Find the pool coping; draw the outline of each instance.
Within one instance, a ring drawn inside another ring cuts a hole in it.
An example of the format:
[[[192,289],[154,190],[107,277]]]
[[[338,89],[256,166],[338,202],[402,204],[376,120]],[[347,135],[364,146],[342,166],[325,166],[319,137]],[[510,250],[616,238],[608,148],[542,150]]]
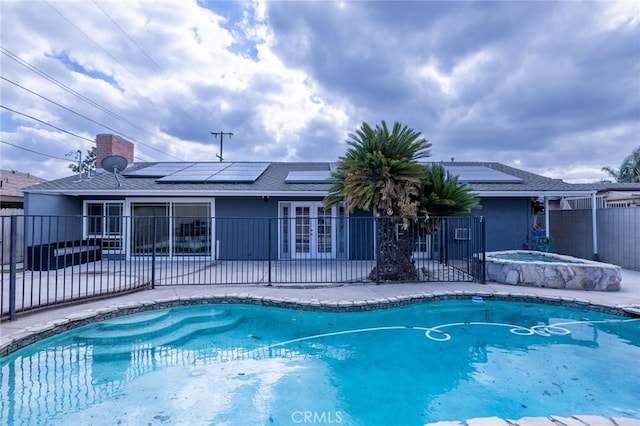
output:
[[[188,305],[211,304],[241,304],[326,312],[358,312],[392,308],[446,300],[465,300],[476,297],[499,301],[524,302],[579,308],[631,318],[640,317],[640,306],[612,305],[581,298],[549,295],[538,295],[531,293],[495,291],[476,291],[455,290],[445,291],[424,292],[402,295],[359,300],[322,300],[318,298],[303,298],[268,296],[253,294],[247,292],[206,295],[177,296],[137,301],[121,302],[108,306],[86,309],[43,323],[30,325],[12,333],[0,336],[0,357],[4,357],[35,342],[87,324],[112,318],[147,311]]]

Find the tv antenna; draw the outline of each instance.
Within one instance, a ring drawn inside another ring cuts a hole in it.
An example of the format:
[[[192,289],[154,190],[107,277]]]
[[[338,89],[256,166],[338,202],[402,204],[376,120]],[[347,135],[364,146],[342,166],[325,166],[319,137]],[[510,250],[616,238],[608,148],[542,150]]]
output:
[[[118,173],[126,168],[128,164],[127,158],[117,155],[106,156],[102,161],[102,167],[106,170],[114,174],[119,188],[122,184]]]
[[[218,157],[221,163],[223,160],[222,154],[223,150],[223,137],[227,135],[230,139],[233,134],[232,132],[225,132],[221,131],[219,132],[210,132],[213,136],[217,137],[219,134],[220,138],[220,154],[216,154],[216,157]]]
[[[72,151],[66,154],[65,157],[68,158],[72,158],[72,159],[77,161],[78,177],[78,181],[75,182],[83,181],[82,180],[82,153],[81,149],[76,151]]]

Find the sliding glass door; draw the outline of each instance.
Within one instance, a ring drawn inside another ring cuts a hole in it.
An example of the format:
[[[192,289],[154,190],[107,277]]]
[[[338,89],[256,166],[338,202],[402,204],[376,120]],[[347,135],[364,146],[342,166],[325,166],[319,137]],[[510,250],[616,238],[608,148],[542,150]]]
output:
[[[211,202],[185,202],[181,201],[159,202],[133,201],[131,205],[131,255],[162,255],[171,257],[176,256],[212,256],[211,230],[212,207]]]

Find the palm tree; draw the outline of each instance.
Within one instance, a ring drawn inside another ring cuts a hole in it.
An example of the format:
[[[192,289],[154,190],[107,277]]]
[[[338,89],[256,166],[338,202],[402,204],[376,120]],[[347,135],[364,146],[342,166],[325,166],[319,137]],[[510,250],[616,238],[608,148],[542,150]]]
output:
[[[640,183],[640,145],[628,156],[624,160],[619,170],[612,169],[608,167],[603,167],[602,170],[606,171],[620,183]]]
[[[438,164],[428,165],[421,181],[420,193],[418,197],[419,207],[418,214],[429,219],[419,223],[419,231],[422,235],[434,233],[440,229],[443,220],[438,217],[451,216],[471,216],[473,210],[481,209],[480,199],[472,193],[472,189],[467,184],[459,182],[458,176],[454,176],[447,172],[444,167]]]
[[[403,223],[396,218],[400,216],[416,216],[418,209],[418,195],[425,168],[417,160],[429,156],[428,148],[432,145],[421,134],[408,127],[396,122],[390,131],[385,121],[383,121],[374,128],[365,122],[355,132],[349,135],[347,142],[348,148],[346,154],[339,159],[336,171],[332,175],[332,183],[324,202],[327,207],[343,202],[350,212],[357,208],[372,211],[377,220],[377,236],[378,266],[371,271],[370,278],[385,280],[413,280],[418,277],[412,262],[413,240],[410,236],[401,237],[396,228]]]
[[[421,186],[419,196],[419,214],[426,216],[469,216],[473,210],[481,208],[479,203],[480,199],[473,194],[471,189],[468,185],[459,182],[458,176],[453,176],[444,169],[444,167],[438,164],[429,165],[421,181]]]

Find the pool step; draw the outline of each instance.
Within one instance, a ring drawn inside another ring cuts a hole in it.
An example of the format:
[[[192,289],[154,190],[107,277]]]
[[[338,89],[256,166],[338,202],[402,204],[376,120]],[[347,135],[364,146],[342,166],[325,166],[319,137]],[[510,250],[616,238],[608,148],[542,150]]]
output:
[[[241,322],[242,318],[235,316],[228,316],[224,318],[206,321],[194,322],[181,322],[178,328],[173,327],[167,328],[164,333],[137,339],[122,339],[94,340],[86,343],[92,344],[92,358],[97,361],[102,359],[107,360],[112,360],[116,358],[130,357],[132,353],[149,352],[153,352],[159,350],[159,348],[169,348],[173,346],[177,346],[197,336],[208,335],[225,332],[234,328]]]
[[[103,321],[98,326],[101,330],[122,329],[129,327],[136,327],[154,323],[167,317],[171,314],[171,309],[158,310],[148,311],[131,315],[127,315]]]
[[[230,316],[229,311],[216,309],[201,309],[188,311],[172,309],[154,316],[139,314],[133,315],[129,318],[124,317],[106,321],[98,324],[92,329],[77,336],[77,340],[95,344],[103,344],[129,342],[138,342],[166,334],[192,323],[202,323],[201,328],[206,328],[208,323],[215,328],[216,324],[210,322]]]
[[[220,333],[233,329],[243,318],[232,314],[228,311],[209,307],[185,309],[180,307],[167,310],[147,312],[120,317],[97,323],[92,327],[76,337],[77,341],[92,345],[93,358],[97,360],[101,358],[108,359],[123,357],[129,357],[132,352],[151,351],[158,347],[168,347],[180,344],[196,336]]]

